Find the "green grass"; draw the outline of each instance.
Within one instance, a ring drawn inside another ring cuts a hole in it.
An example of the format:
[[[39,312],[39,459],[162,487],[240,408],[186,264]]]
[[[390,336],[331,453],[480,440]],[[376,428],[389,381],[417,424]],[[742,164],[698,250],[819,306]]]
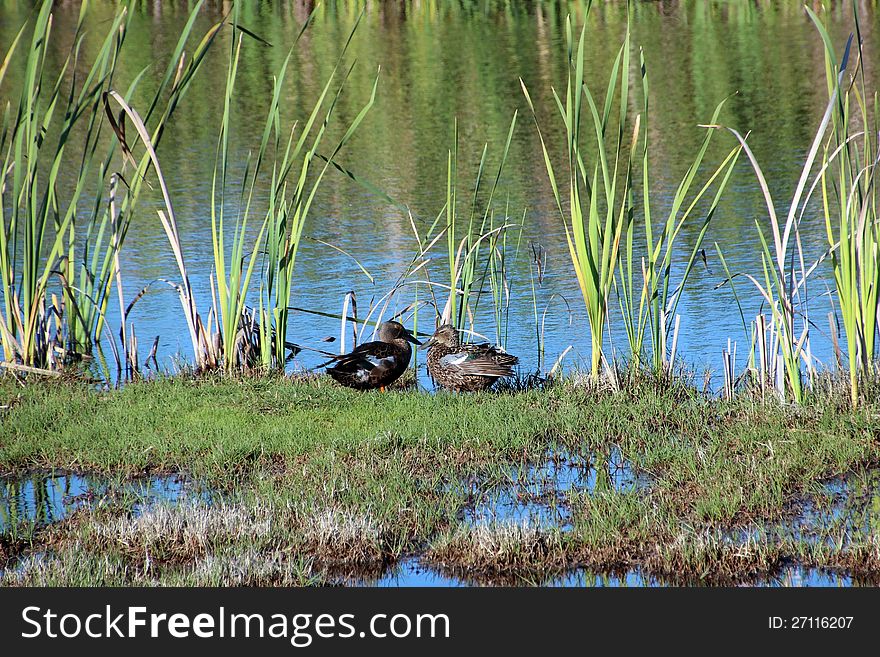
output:
[[[365,394],[338,387],[323,378],[179,379],[137,383],[109,393],[58,382],[17,386],[11,378],[0,379],[0,471],[11,473],[57,468],[108,474],[115,478],[175,471],[218,492],[216,502],[152,508],[140,517],[129,512],[136,500],[120,497],[115,503],[83,509],[57,524],[9,532],[3,543],[6,562],[48,549],[51,556],[7,577],[6,583],[116,582],[108,573],[133,583],[323,583],[374,575],[409,554],[417,554],[446,574],[502,582],[539,580],[582,565],[604,572],[633,568],[675,581],[732,582],[770,573],[786,560],[846,568],[874,578],[880,571],[875,523],[852,533],[843,525],[826,528],[822,545],[769,531],[792,515],[793,504],[816,494],[817,482],[880,464],[878,403],[869,400],[853,413],[842,385],[834,396],[810,399],[803,408],[760,403],[742,395],[732,402],[706,398],[690,388],[631,378],[622,392],[604,392],[571,380],[517,394],[431,395],[412,390]],[[554,451],[580,455],[601,469],[599,456],[615,446],[646,483],[633,489],[580,490],[561,498],[571,526],[517,527],[505,520],[475,526],[462,521],[462,510],[474,505],[474,489],[486,499]],[[744,531],[752,538],[744,543],[728,538]]]

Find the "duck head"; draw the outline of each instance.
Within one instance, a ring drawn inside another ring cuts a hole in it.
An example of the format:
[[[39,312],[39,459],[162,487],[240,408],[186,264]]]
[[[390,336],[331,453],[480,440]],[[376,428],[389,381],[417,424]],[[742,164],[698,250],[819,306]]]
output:
[[[378,339],[383,342],[392,343],[398,340],[403,340],[418,345],[423,344],[417,339],[401,323],[394,321],[386,321],[379,325],[378,332]]]
[[[452,324],[444,324],[437,329],[430,339],[425,342],[421,348],[426,349],[434,345],[438,345],[455,349],[459,347],[459,339],[458,332]]]

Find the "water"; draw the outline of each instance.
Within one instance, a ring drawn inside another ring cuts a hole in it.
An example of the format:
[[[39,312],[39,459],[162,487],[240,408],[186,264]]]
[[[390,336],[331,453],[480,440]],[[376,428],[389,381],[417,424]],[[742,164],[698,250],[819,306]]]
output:
[[[572,494],[593,492],[597,490],[627,491],[649,485],[646,476],[635,472],[629,462],[623,457],[615,446],[607,456],[590,453],[576,453],[563,449],[552,449],[539,464],[525,464],[512,468],[500,476],[497,481],[473,480],[466,482],[470,502],[463,510],[464,522],[470,525],[500,523],[528,523],[539,526],[560,528],[566,530],[571,528],[569,502]]]
[[[649,587],[680,586],[682,582],[667,582],[636,569],[615,573],[594,572],[587,569],[575,569],[568,572],[543,579],[524,579],[517,582],[519,586],[538,585],[548,587]],[[364,585],[382,587],[454,587],[495,585],[500,583],[489,578],[464,579],[445,574],[424,565],[416,557],[404,560],[377,579],[363,581]],[[845,574],[830,571],[793,565],[785,568],[775,576],[750,582],[745,586],[768,587],[847,587],[865,584]],[[701,582],[691,582],[696,586],[701,586]],[[505,580],[504,585],[513,583]]]
[[[560,128],[550,89],[562,86],[565,74],[564,19],[569,10],[580,23],[583,11],[575,3],[461,2],[370,2],[348,52],[357,65],[336,109],[339,122],[330,127],[334,139],[367,100],[376,70],[382,69],[376,105],[338,160],[410,209],[423,230],[445,205],[446,160],[454,118],[459,124],[460,197],[467,200],[483,144],[490,143],[487,171],[493,176],[514,109],[521,111],[501,187],[512,217],[526,216],[522,250],[509,262],[510,316],[506,347],[520,356],[523,371],[548,368],[570,344],[567,366],[588,361],[590,348],[585,315],[543,165],[540,145],[519,86],[520,76],[529,87],[551,149],[561,154]],[[826,100],[822,43],[799,3],[690,1],[635,3],[632,42],[644,49],[650,80],[653,213],[660,218],[704,134],[697,124],[708,121],[717,102],[731,94],[720,121],[746,133],[780,207],[790,196]],[[304,235],[336,245],[354,257],[374,276],[371,284],[352,258],[307,238],[298,256],[292,305],[328,313],[340,313],[345,292],[356,291],[361,312],[389,289],[415,253],[409,217],[398,207],[333,172],[316,199]],[[223,84],[230,31],[226,29],[174,118],[159,150],[177,215],[196,298],[204,317],[209,305],[212,262],[209,202],[213,160],[222,107],[217,91]],[[755,177],[743,159],[707,234],[708,267],[697,267],[679,308],[682,317],[679,353],[691,366],[719,368],[728,337],[739,341],[739,367],[744,363],[745,346],[739,313],[728,290],[714,290],[725,275],[712,246],[717,240],[733,272],[760,273],[760,251],[753,220],[767,216]],[[274,45],[270,48],[246,39],[232,111],[232,179],[242,177],[248,152],[257,147],[273,76],[314,3],[304,0],[244,4],[242,23]],[[293,54],[281,105],[284,125],[306,118],[363,3],[325,2]],[[139,3],[120,65],[117,87],[123,90],[143,67],[149,67],[133,105],[141,108],[160,78],[186,11],[183,3]],[[152,280],[177,277],[172,255],[155,214],[159,192],[145,197],[121,255],[126,301]],[[159,335],[159,362],[169,368],[173,355],[192,356],[176,293],[159,281],[133,309],[130,319],[136,326],[143,360],[154,336]],[[626,25],[625,3],[597,3],[589,20],[587,82],[601,94]],[[294,312],[289,336],[302,345],[327,348],[321,338],[340,335],[338,320]],[[544,278],[535,298],[539,315],[546,307],[546,362],[539,362],[530,289],[531,242],[546,248]],[[59,61],[68,45],[79,12],[75,2],[56,6],[50,60]],[[878,12],[860,2],[869,90],[877,87],[876,44]],[[87,62],[95,53],[114,4],[97,2],[87,24],[81,59]],[[0,51],[5,51],[30,10],[26,3],[5,3],[0,22]],[[837,2],[825,18],[839,51],[853,26],[848,2]],[[803,238],[808,260],[823,251],[825,236],[817,215],[805,217]],[[813,312],[823,319],[830,308],[822,292],[830,271],[826,263],[814,279]],[[761,297],[751,285],[742,282],[738,289],[747,322],[758,312]],[[699,221],[684,227],[674,265],[680,267],[698,231]],[[223,3],[207,3],[195,26],[198,35],[219,19]],[[498,340],[487,301],[476,312],[476,330]],[[442,239],[427,269],[437,281],[448,268]],[[813,333],[813,353],[830,364],[829,342],[818,328]],[[719,134],[708,158],[714,163],[734,144],[731,135]],[[612,303],[612,331],[617,352],[625,345],[616,305]],[[390,311],[401,310],[413,300],[413,287],[393,299]],[[305,351],[291,367],[308,369],[320,361]],[[12,62],[4,88],[14,89],[22,71]],[[418,317],[421,329],[434,323],[431,309]],[[116,302],[108,309],[111,326],[118,326]],[[263,199],[268,181],[258,183],[257,198]],[[640,108],[635,88],[631,95],[633,113]],[[233,205],[238,182],[229,185]]]
[[[818,490],[801,501],[796,507],[796,514],[773,529],[778,533],[813,542],[829,540],[836,545],[842,536],[845,545],[855,535],[867,535],[876,534],[880,525],[880,467],[851,473],[845,477],[838,477],[819,485]]]
[[[159,502],[176,503],[195,495],[210,500],[210,493],[177,475],[156,476],[133,479],[115,485],[106,478],[68,473],[44,473],[15,478],[0,478],[0,535],[22,524],[48,524],[62,520],[75,510],[84,507],[95,507],[123,496],[131,496],[136,500],[131,509],[137,514],[146,506]]]

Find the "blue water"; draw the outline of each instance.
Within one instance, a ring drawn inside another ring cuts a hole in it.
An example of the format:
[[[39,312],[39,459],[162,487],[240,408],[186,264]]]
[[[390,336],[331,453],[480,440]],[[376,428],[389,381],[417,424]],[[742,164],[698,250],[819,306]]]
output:
[[[350,256],[307,238],[298,253],[291,306],[339,315],[346,292],[356,291],[360,318],[389,291],[417,251],[406,206],[423,233],[445,205],[446,161],[454,119],[459,121],[459,213],[467,216],[472,185],[483,143],[489,143],[488,178],[492,178],[513,112],[520,111],[499,198],[510,194],[509,219],[527,216],[519,253],[509,253],[509,331],[497,334],[487,297],[475,314],[475,330],[521,357],[522,372],[547,371],[564,351],[566,367],[584,366],[590,359],[589,325],[544,167],[540,143],[519,86],[520,76],[528,83],[551,148],[560,143],[561,130],[550,90],[564,85],[565,61],[564,17],[569,10],[581,21],[582,4],[514,1],[494,3],[369,3],[349,51],[358,64],[340,101],[340,118],[351,119],[367,98],[376,69],[382,69],[376,104],[339,161],[393,198],[397,206],[332,170],[316,198],[303,236],[334,244]],[[652,193],[655,222],[663,218],[679,180],[691,162],[716,104],[731,95],[721,120],[745,133],[762,166],[780,212],[786,209],[827,99],[821,39],[798,3],[698,2],[636,3],[632,24],[634,47],[643,46],[652,82],[650,115]],[[755,174],[742,157],[704,241],[708,265],[698,264],[682,297],[678,354],[686,366],[719,370],[728,338],[738,342],[737,371],[746,363],[748,341],[730,288],[715,289],[725,277],[715,243],[734,273],[762,274],[756,219],[767,228],[767,216]],[[217,80],[224,79],[229,35],[222,31],[216,49],[179,109],[159,150],[184,243],[183,248],[200,313],[206,323],[212,298],[211,180],[222,103],[217,103]],[[192,351],[176,292],[161,279],[180,279],[157,218],[158,194],[145,196],[121,253],[125,304],[150,285],[128,319],[135,324],[142,361],[158,335],[160,368],[174,370],[176,356],[191,361]],[[245,41],[239,84],[234,98],[229,207],[234,210],[248,154],[258,146],[272,76],[308,13],[308,2],[247,3],[246,24],[276,44],[273,49]],[[307,117],[362,3],[326,2],[292,56],[282,107],[282,130]],[[144,96],[169,57],[183,15],[176,3],[151,3],[138,8],[129,37],[142,40],[124,53],[119,82],[122,88],[145,67]],[[626,3],[595,3],[588,40],[587,82],[602,94],[626,23]],[[826,260],[811,282],[812,354],[826,365],[833,365],[828,326],[830,269]],[[305,346],[333,351],[339,347],[339,320],[296,311],[290,317],[289,338]],[[59,61],[78,20],[78,3],[56,4],[52,61]],[[808,265],[827,248],[823,225],[815,206],[805,214],[802,237]],[[29,13],[29,3],[6,3],[0,29],[0,51],[4,51]],[[854,26],[843,2],[822,13],[834,43],[842,46]],[[684,227],[673,257],[672,279],[675,285],[699,231],[702,214]],[[113,5],[95,2],[83,53],[92,54]],[[762,309],[761,294],[741,275],[737,287],[746,324]],[[448,279],[447,246],[441,238],[423,271],[436,283]],[[627,356],[617,300],[612,297],[608,354]],[[862,35],[870,52],[877,40],[877,12],[862,2]],[[436,311],[429,306],[418,313],[404,312],[404,321],[423,332],[432,330]],[[403,310],[416,300],[413,284],[392,298],[386,316]],[[735,142],[730,134],[719,134],[708,158],[715,164]],[[207,2],[196,29],[203,33],[225,10]],[[541,281],[531,293],[535,273],[531,245],[545,249]],[[304,350],[290,370],[310,369],[324,358]],[[115,290],[106,315],[113,335],[120,329]],[[259,212],[250,217],[248,249],[263,219]],[[11,88],[20,72],[13,61],[6,82]],[[876,87],[877,71],[867,66],[868,89]],[[264,178],[257,184],[258,205],[270,183]],[[431,298],[424,281],[418,288],[420,302]],[[540,358],[537,333],[543,334],[545,353]],[[633,88],[631,113],[641,110]],[[248,302],[255,305],[259,292],[253,285]],[[419,382],[431,387],[422,367]]]
[[[111,501],[118,495],[134,496],[133,512],[137,513],[147,506],[161,501],[175,503],[195,495],[209,501],[211,494],[178,475],[154,476],[127,480],[118,486],[113,486],[106,478],[66,473],[51,474],[35,474],[19,478],[0,478],[0,534],[20,524],[47,524],[61,520],[77,509],[84,507],[95,507]]]
[[[646,475],[635,470],[615,446],[606,457],[591,452],[578,453],[558,448],[549,451],[539,463],[524,464],[509,469],[496,481],[471,480],[465,483],[472,503],[464,508],[464,523],[471,525],[501,522],[528,523],[544,527],[559,527],[564,530],[570,529],[570,499],[573,494],[590,493],[600,490],[629,491],[649,485]]]
[[[518,582],[518,586],[581,587],[648,587],[681,586],[680,581],[673,584],[651,576],[637,569],[615,574],[603,574],[584,569],[575,569],[564,574],[543,579],[524,579]],[[449,576],[421,564],[417,558],[409,558],[398,564],[377,580],[367,580],[360,583],[367,586],[388,587],[455,587],[492,585],[492,579],[476,578],[469,580]],[[859,583],[846,574],[812,568],[796,566],[787,566],[778,574],[770,578],[756,580],[744,585],[758,587],[851,587]],[[704,585],[699,582],[692,582],[697,586]],[[507,579],[506,584],[512,583]]]

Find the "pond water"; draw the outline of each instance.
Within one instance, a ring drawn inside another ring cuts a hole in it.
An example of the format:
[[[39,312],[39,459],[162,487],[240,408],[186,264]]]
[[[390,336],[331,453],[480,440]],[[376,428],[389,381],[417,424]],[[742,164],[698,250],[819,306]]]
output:
[[[564,530],[570,529],[570,497],[574,494],[607,490],[626,491],[649,485],[647,476],[634,470],[615,446],[605,455],[592,452],[578,453],[563,449],[551,449],[539,464],[525,464],[511,468],[492,479],[474,479],[464,482],[467,489],[469,502],[463,509],[464,523],[471,525],[502,523],[525,523],[545,527],[558,527]]]
[[[842,539],[846,545],[853,536],[876,535],[880,525],[880,469],[874,468],[857,472],[819,484],[816,491],[809,495],[796,506],[794,516],[774,529],[778,534],[812,542],[829,541],[836,546]]]
[[[560,152],[560,128],[550,90],[565,80],[565,16],[570,10],[579,24],[583,19],[583,3],[476,0],[389,2],[324,2],[293,54],[281,104],[283,124],[305,119],[362,8],[366,11],[349,48],[348,60],[358,62],[338,105],[339,123],[329,126],[336,138],[367,100],[376,71],[382,67],[376,104],[338,161],[395,200],[397,206],[334,172],[316,197],[297,261],[292,306],[333,314],[341,314],[344,294],[355,291],[362,318],[368,305],[388,291],[416,252],[405,205],[422,231],[442,211],[446,196],[446,161],[454,120],[458,120],[460,197],[467,200],[484,142],[490,144],[487,171],[494,172],[514,110],[520,112],[500,190],[512,218],[525,217],[521,249],[508,263],[510,306],[507,332],[497,331],[487,298],[477,308],[475,330],[520,356],[523,371],[546,370],[569,345],[566,365],[588,363],[590,349],[586,316],[568,257],[562,225],[554,207],[537,136],[520,88],[520,77],[528,85],[550,147]],[[780,207],[791,194],[826,100],[822,43],[799,3],[685,0],[633,3],[632,44],[643,49],[650,81],[653,213],[660,217],[696,150],[716,104],[731,94],[720,120],[746,133]],[[728,338],[738,341],[740,367],[747,351],[739,312],[728,289],[715,290],[724,275],[713,245],[717,242],[733,271],[760,275],[760,252],[754,220],[767,218],[755,177],[743,159],[705,238],[707,262],[696,269],[679,309],[682,317],[678,352],[690,367],[719,369]],[[158,153],[170,187],[199,308],[207,315],[212,264],[209,200],[230,33],[224,31],[169,127]],[[232,114],[232,178],[229,197],[235,199],[248,153],[257,148],[274,75],[314,4],[309,0],[288,0],[271,3],[244,3],[242,23],[273,46],[245,40]],[[136,108],[151,96],[173,48],[188,3],[138,3],[115,85],[122,90],[146,66],[141,92],[132,100]],[[160,199],[157,191],[144,200],[121,255],[127,301],[150,282],[177,276],[173,258],[154,211]],[[131,312],[144,357],[158,334],[160,365],[168,367],[173,356],[192,357],[176,292],[157,282]],[[589,17],[587,79],[600,96],[626,27],[626,2],[596,3]],[[302,345],[327,349],[321,338],[340,335],[339,320],[294,312],[289,336]],[[57,3],[49,60],[59,61],[68,48],[79,10],[77,3]],[[877,13],[870,3],[859,2],[869,89],[876,88]],[[114,3],[96,3],[88,19],[81,60],[88,61],[95,54]],[[30,3],[4,3],[0,25],[0,50],[5,52],[30,10]],[[834,2],[824,18],[840,51],[854,25],[849,2]],[[825,232],[815,213],[807,213],[802,238],[808,259],[817,257],[825,247]],[[831,307],[823,292],[831,272],[827,266],[815,273],[812,312],[824,319]],[[202,34],[226,11],[226,3],[208,2],[196,22],[196,32]],[[738,287],[747,323],[760,308],[760,294],[746,283]],[[813,353],[829,365],[831,353],[823,319],[813,331]],[[698,222],[684,227],[673,274],[679,270],[699,230]],[[426,270],[439,281],[448,267],[442,240]],[[543,248],[543,276],[532,298],[532,245]],[[732,136],[718,133],[707,160],[714,163],[734,144]],[[415,299],[413,287],[394,298],[389,311],[400,311]],[[624,339],[613,302],[614,349],[623,353]],[[536,336],[536,313],[544,317],[545,352],[542,360]],[[22,73],[14,61],[6,77],[4,95],[14,88]],[[312,368],[320,357],[304,351],[291,367]],[[433,309],[419,315],[420,331],[433,325]],[[633,75],[632,111],[640,110],[637,76]],[[116,303],[110,304],[108,320],[117,327]],[[314,240],[328,242],[351,254],[346,255]],[[374,276],[371,283],[353,257]],[[258,199],[270,182],[258,183]]]
[[[671,584],[635,569],[618,574],[595,573],[585,569],[576,569],[562,575],[550,577],[540,581],[522,581],[519,585],[524,586],[535,585],[555,587],[663,587]],[[380,587],[424,587],[481,586],[493,583],[484,579],[465,580],[441,573],[420,563],[417,558],[404,560],[381,577],[362,584]],[[791,587],[842,587],[857,586],[859,582],[844,574],[817,569],[791,566],[784,568],[776,577],[749,582],[748,586]],[[671,585],[677,586],[682,584],[677,582]]]
[[[176,503],[197,495],[208,501],[212,495],[178,475],[155,476],[132,479],[116,484],[102,477],[69,473],[40,473],[14,478],[0,478],[0,535],[13,530],[16,526],[32,524],[42,525],[60,521],[73,511],[84,506],[93,507],[124,496],[135,499],[131,509],[137,514],[145,506],[159,502]]]
[[[484,525],[526,524],[570,530],[569,494],[590,494],[608,490],[631,491],[647,487],[650,481],[615,450],[606,455],[589,454],[579,455],[557,448],[543,462],[513,467],[498,479],[465,482],[472,493],[464,509],[463,523],[472,527]],[[128,499],[135,514],[155,503],[179,504],[196,498],[209,503],[215,494],[178,475],[144,477],[115,482],[100,477],[57,472],[0,479],[0,534],[14,535],[20,525],[57,523],[79,507],[93,508],[113,500]],[[637,568],[618,572],[598,572],[580,568],[538,576],[496,578],[478,573],[469,575],[455,574],[423,562],[420,555],[408,555],[382,573],[352,574],[338,582],[345,585],[390,587],[437,586],[534,585],[564,587],[623,587],[703,585],[699,582],[669,582]],[[871,534],[880,518],[880,469],[869,469],[824,483],[818,493],[800,504],[799,512],[780,525],[767,527],[767,538],[778,536],[807,540],[822,540],[830,530]],[[781,587],[829,587],[876,586],[876,581],[862,580],[842,570],[809,567],[790,562],[770,576],[748,581],[743,585]],[[756,539],[757,535],[747,532],[730,541]],[[34,552],[39,559],[46,553]],[[6,567],[15,568],[16,560]]]

